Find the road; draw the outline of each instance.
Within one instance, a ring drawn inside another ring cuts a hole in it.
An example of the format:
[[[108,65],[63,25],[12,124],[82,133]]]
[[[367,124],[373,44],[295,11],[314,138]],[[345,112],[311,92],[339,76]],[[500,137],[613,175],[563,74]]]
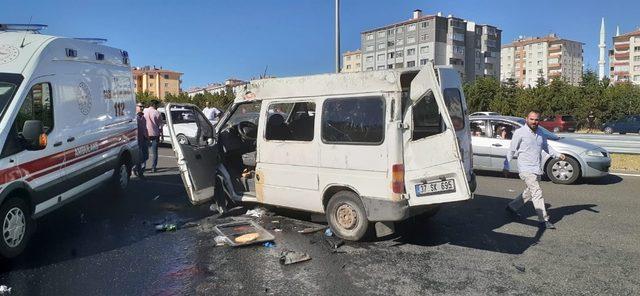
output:
[[[414,226],[406,235],[362,243],[348,243],[333,252],[328,248],[323,233],[299,234],[298,230],[310,224],[308,215],[294,212],[279,211],[258,219],[267,229],[280,228],[281,232],[271,231],[276,237],[276,247],[253,246],[244,248],[214,247],[212,226],[232,218],[221,218],[205,205],[195,207],[188,204],[172,158],[161,157],[161,170],[144,181],[134,179],[126,196],[109,196],[104,189],[97,191],[42,219],[30,246],[22,257],[0,263],[0,284],[12,287],[12,295],[302,295],[518,294],[640,294],[640,235],[638,231],[640,206],[637,200],[640,177],[613,176],[573,186],[560,186],[545,181],[542,185],[552,221],[558,226],[558,230],[538,231],[532,206],[527,205],[526,220],[514,221],[504,212],[504,205],[523,188],[520,180],[487,175],[479,176],[479,186],[475,200],[445,206],[427,223]],[[307,252],[313,260],[284,267],[277,262],[283,248]],[[153,224],[161,222],[176,223],[180,228],[174,232],[156,232]],[[162,147],[161,154],[170,156],[171,150]]]

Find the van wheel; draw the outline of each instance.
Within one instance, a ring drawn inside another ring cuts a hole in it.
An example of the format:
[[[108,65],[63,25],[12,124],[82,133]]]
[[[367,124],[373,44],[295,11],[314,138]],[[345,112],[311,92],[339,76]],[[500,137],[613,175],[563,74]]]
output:
[[[22,253],[26,246],[31,234],[33,221],[31,220],[26,202],[22,198],[14,197],[8,199],[0,208],[0,228],[1,232],[0,241],[0,257],[11,258],[18,256],[21,252]]]
[[[547,165],[546,169],[546,173],[548,177],[553,183],[560,184],[571,184],[575,182],[580,176],[580,165],[577,160],[576,160],[571,157],[567,156],[565,160],[563,161],[559,159],[552,159]]]
[[[119,194],[125,192],[130,180],[130,170],[126,162],[122,158],[118,165],[114,170],[114,173],[112,179],[112,186],[115,192]]]
[[[332,196],[329,201],[326,210],[326,217],[329,225],[333,232],[339,237],[346,240],[357,241],[363,239],[368,232],[369,224],[364,207],[358,195],[350,191],[340,191]]]

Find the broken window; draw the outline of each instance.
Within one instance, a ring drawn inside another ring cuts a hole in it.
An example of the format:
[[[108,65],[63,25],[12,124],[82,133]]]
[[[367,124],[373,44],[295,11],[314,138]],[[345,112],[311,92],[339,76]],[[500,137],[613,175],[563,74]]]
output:
[[[268,115],[265,136],[265,140],[298,141],[312,141],[314,137],[314,126],[316,110],[315,102],[293,102],[291,103],[278,103],[270,104],[268,108]]]
[[[324,102],[322,110],[322,138],[325,143],[338,144],[381,144],[384,139],[384,125],[385,103],[384,99],[377,97],[366,97],[362,98],[349,98],[329,99]]]

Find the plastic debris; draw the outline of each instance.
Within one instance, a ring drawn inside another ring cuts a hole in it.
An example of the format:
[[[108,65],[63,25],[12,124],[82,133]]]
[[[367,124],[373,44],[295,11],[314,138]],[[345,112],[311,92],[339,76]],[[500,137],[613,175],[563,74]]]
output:
[[[263,216],[266,212],[264,209],[260,208],[255,208],[257,209],[250,210],[245,213],[245,215],[254,217],[259,218]]]
[[[343,245],[344,245],[344,241],[341,239],[333,237],[327,237],[326,236],[325,241],[328,245],[330,249],[331,250],[335,252],[337,249]]]
[[[271,223],[275,224],[279,224],[281,222],[277,220],[273,220],[275,221],[271,221]]]
[[[157,231],[162,232],[175,231],[177,230],[177,226],[174,224],[167,223],[165,224],[156,225],[156,227],[155,227]]]
[[[288,265],[302,262],[306,261],[311,260],[311,258],[307,253],[299,252],[291,250],[284,250],[281,254],[279,260],[279,262],[283,265]]]
[[[328,227],[325,231],[325,236],[329,237],[333,236],[333,233],[331,229],[329,228]]]
[[[274,228],[273,231],[278,232],[282,232],[282,229],[276,228]]]
[[[227,244],[227,240],[225,236],[216,236],[214,239],[216,246],[223,246]]]
[[[264,242],[263,245],[264,247],[271,248],[275,247],[275,243],[273,242]]]
[[[314,233],[323,230],[325,230],[326,227],[309,227],[298,231],[298,233],[307,234]]]
[[[0,295],[7,295],[11,293],[12,288],[5,285],[0,285]]]

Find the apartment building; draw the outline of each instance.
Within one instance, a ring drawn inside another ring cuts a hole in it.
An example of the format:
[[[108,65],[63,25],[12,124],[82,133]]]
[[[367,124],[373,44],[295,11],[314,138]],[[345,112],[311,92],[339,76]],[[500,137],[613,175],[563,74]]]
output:
[[[343,59],[341,72],[347,73],[350,72],[358,72],[362,71],[362,61],[361,52],[358,48],[358,50],[352,51],[348,51],[344,53],[343,54]]]
[[[610,65],[610,78],[613,83],[624,82],[632,82],[633,84],[640,85],[640,28],[628,33],[613,37],[613,49],[609,51]]]
[[[181,91],[181,77],[183,73],[165,69],[147,66],[142,67],[134,67],[132,72],[136,92],[147,92],[152,95],[157,97],[161,100],[164,100],[166,95],[169,94],[178,95]]]
[[[464,81],[472,81],[481,76],[493,76],[499,79],[501,36],[501,30],[494,26],[477,24],[473,22],[452,16],[443,17],[441,13],[434,15],[422,15],[421,10],[415,10],[411,19],[401,22],[361,32],[362,70],[367,71],[398,68],[407,68],[425,65],[429,60],[437,65],[451,65],[460,71]]]
[[[249,82],[238,79],[233,78],[229,78],[222,83],[212,83],[204,87],[197,87],[187,90],[186,92],[189,97],[192,97],[198,94],[204,94],[205,91],[211,94],[221,94],[227,91],[231,91],[235,94],[243,90],[248,83]]]
[[[502,82],[508,79],[515,79],[521,86],[535,86],[539,78],[543,78],[548,81],[560,78],[571,84],[576,85],[581,82],[583,73],[583,43],[560,38],[554,34],[543,37],[535,37],[519,38],[512,43],[503,46],[501,53],[501,63],[500,78]]]

